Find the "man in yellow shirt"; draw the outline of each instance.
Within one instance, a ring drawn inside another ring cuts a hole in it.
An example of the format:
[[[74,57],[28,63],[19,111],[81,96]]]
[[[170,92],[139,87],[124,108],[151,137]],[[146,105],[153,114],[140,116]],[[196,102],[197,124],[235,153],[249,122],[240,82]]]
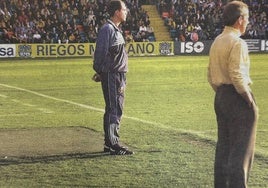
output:
[[[214,169],[214,182],[215,188],[246,188],[250,170],[253,160],[255,144],[257,119],[258,113],[256,104],[250,88],[251,80],[249,74],[250,63],[247,44],[240,37],[245,31],[248,24],[249,13],[248,6],[244,3],[240,1],[232,1],[226,5],[223,14],[223,19],[225,26],[224,31],[216,38],[211,47],[208,70],[208,81],[216,94],[214,104],[218,128],[218,139],[216,149]]]

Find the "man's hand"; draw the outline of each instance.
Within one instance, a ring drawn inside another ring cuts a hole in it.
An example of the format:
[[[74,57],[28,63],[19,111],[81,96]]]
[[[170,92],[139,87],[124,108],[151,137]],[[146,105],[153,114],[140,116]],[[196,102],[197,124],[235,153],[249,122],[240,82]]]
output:
[[[95,73],[92,78],[92,80],[96,82],[100,82],[101,80],[101,76],[97,73]]]
[[[253,107],[251,106],[255,103],[251,93],[249,92],[243,92],[245,93],[241,93],[241,96],[245,99],[249,106],[249,107]]]

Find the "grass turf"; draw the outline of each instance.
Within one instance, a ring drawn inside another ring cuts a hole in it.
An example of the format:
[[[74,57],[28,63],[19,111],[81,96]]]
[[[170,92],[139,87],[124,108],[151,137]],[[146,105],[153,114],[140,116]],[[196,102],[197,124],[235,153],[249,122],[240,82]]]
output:
[[[154,57],[130,58],[129,62],[130,70],[127,77],[128,81],[124,114],[121,129],[121,140],[129,145],[137,154],[130,157],[107,156],[89,157],[80,158],[76,156],[54,160],[35,161],[24,163],[4,165],[0,166],[2,174],[0,181],[1,186],[6,187],[127,187],[213,187],[213,165],[216,136],[216,123],[213,108],[213,100],[214,94],[207,82],[206,78],[207,56],[176,56],[174,57]],[[88,127],[102,134],[102,118],[103,100],[100,85],[91,81],[90,78],[93,74],[92,68],[92,59],[58,59],[40,60],[3,60],[0,64],[0,128],[5,129],[11,129],[49,127],[57,128],[71,126]],[[265,187],[268,182],[267,176],[268,170],[268,148],[266,133],[268,103],[267,98],[268,73],[267,54],[259,55],[251,54],[252,65],[251,73],[254,83],[252,87],[260,110],[260,118],[258,128],[256,148],[256,157],[250,179],[250,187]]]

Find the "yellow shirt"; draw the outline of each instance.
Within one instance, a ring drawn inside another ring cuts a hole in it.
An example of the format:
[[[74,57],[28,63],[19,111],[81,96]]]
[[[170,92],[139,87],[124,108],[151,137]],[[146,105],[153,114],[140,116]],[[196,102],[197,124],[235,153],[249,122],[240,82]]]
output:
[[[252,82],[249,75],[250,61],[249,57],[247,44],[244,40],[240,38],[241,34],[240,31],[232,27],[225,26],[224,31],[218,36],[216,38],[211,47],[209,55],[208,77],[208,81],[214,90],[216,91],[219,86],[223,84],[232,84],[240,94],[250,90],[249,86]]]

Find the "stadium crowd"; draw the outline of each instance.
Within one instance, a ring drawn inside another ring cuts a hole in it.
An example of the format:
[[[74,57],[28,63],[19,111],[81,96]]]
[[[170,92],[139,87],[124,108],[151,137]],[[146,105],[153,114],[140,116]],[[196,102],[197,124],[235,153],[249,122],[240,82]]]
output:
[[[58,43],[95,42],[99,30],[109,17],[107,10],[107,5],[110,0],[10,0],[10,1],[0,1],[0,43]],[[155,41],[154,30],[151,26],[149,15],[141,7],[141,3],[150,3],[156,5],[160,16],[164,13],[168,13],[167,17],[163,17],[165,25],[167,26],[171,35],[174,40],[205,40],[214,39],[222,30],[221,15],[225,1],[217,0],[149,0],[145,1],[135,0],[124,0],[129,10],[127,20],[122,26],[125,38],[127,42],[133,41],[137,42],[144,41]],[[267,13],[268,9],[267,0],[245,0],[250,8],[250,23],[245,37],[255,39],[255,38],[268,39]]]
[[[174,40],[182,40],[180,41],[189,40],[195,41],[198,40],[213,40],[216,36],[222,32],[224,26],[221,19],[223,11],[224,6],[227,2],[227,0],[159,0],[157,6],[160,15],[162,15],[165,20],[165,24],[169,29],[171,35]],[[246,32],[243,38],[252,39],[268,39],[268,24],[267,20],[268,12],[268,0],[244,0],[245,3],[248,4],[250,13],[249,24]]]
[[[109,17],[107,10],[107,7],[109,0],[12,0],[8,1],[0,1],[0,43],[56,43],[95,42],[97,34],[100,28],[106,21]],[[128,10],[128,15],[127,22],[121,26],[127,41],[145,41],[149,35],[153,35],[153,32],[144,32],[144,27],[148,27],[149,31],[149,16],[142,10],[138,0],[125,0]]]

